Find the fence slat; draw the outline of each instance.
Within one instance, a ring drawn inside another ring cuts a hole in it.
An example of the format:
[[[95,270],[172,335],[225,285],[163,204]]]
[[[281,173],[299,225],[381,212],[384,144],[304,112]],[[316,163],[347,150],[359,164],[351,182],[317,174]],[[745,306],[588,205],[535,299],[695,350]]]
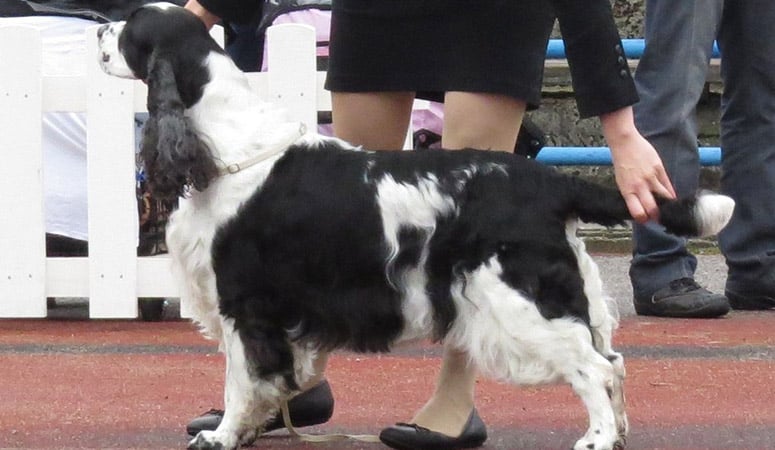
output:
[[[42,45],[39,32],[35,28],[22,26],[0,27],[0,43],[14,43],[0,46],[0,150],[3,163],[2,174],[0,178],[0,190],[3,194],[3,211],[0,223],[0,317],[46,317],[45,280],[45,237],[42,166],[42,117],[41,113],[42,91],[41,83],[42,67]]]
[[[304,122],[309,130],[315,130],[317,126],[317,99],[316,42],[315,29],[309,25],[291,24],[283,24],[270,27],[267,31],[268,87],[268,101],[280,103],[288,112],[291,120]]]
[[[89,256],[90,318],[132,318],[137,316],[136,278],[137,274],[136,248],[138,232],[138,217],[135,190],[134,100],[134,82],[106,75],[100,68],[95,57],[87,61],[87,137]],[[87,30],[87,55],[97,55],[96,26]]]

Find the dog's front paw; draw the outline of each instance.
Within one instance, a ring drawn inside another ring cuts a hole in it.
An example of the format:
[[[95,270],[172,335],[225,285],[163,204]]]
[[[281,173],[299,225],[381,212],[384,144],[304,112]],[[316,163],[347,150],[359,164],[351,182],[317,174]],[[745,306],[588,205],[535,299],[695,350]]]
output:
[[[222,439],[219,439],[215,431],[202,430],[189,442],[187,449],[192,450],[232,450],[236,448],[235,444],[230,445]]]
[[[593,438],[586,436],[578,441],[577,441],[572,450],[623,450],[625,442],[620,439],[605,438],[603,435],[598,435]]]

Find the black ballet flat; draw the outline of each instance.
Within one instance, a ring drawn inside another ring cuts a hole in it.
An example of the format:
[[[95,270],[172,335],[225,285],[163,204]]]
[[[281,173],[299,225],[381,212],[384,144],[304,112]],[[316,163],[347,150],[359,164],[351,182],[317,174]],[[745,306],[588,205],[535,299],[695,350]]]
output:
[[[393,426],[383,429],[379,436],[380,440],[387,446],[400,450],[452,450],[479,447],[487,440],[487,433],[485,425],[474,408],[460,435],[456,437],[451,437],[441,433],[433,431],[415,424],[399,423]]]

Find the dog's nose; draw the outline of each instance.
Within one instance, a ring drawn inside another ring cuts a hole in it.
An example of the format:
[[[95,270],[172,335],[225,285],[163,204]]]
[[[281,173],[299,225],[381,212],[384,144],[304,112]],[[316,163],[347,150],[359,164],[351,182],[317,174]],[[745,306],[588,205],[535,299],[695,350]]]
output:
[[[101,40],[102,36],[109,26],[109,24],[105,24],[105,25],[100,26],[97,31],[97,36],[99,40],[100,38]]]

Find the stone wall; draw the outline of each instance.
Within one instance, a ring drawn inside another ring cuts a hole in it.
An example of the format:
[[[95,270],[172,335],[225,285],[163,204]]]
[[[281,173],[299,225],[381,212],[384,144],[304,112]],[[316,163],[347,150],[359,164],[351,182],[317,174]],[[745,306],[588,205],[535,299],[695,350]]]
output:
[[[614,12],[615,19],[622,38],[637,38],[643,36],[643,25],[645,13],[644,10],[645,0],[611,0],[612,8]],[[552,37],[559,37],[559,28],[556,26]]]
[[[645,0],[613,0],[612,5],[619,30],[622,38],[635,38],[643,36],[643,26],[645,14],[644,9]]]

